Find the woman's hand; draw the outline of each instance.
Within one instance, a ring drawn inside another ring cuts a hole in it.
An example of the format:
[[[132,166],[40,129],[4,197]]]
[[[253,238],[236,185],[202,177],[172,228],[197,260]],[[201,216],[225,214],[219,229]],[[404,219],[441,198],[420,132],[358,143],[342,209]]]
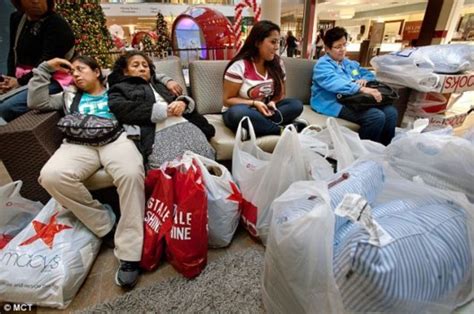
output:
[[[380,103],[382,100],[382,96],[381,94],[377,89],[365,87],[361,87],[360,92],[373,96],[377,103]]]
[[[258,111],[264,115],[264,116],[269,117],[273,115],[273,113],[264,102],[260,101],[253,101],[253,105]]]
[[[20,86],[16,78],[8,76],[2,76],[4,80],[1,82],[0,83],[0,94],[5,93]]]
[[[355,83],[359,85],[361,87],[365,87],[368,81],[364,79],[359,79],[361,80],[356,80]]]
[[[268,107],[271,112],[272,110],[272,114],[277,110],[275,101],[269,101],[271,102],[267,103],[267,107]]]
[[[72,65],[68,60],[60,58],[53,58],[55,59],[48,60],[47,63],[50,67],[54,69],[54,71],[58,71],[66,73],[71,73],[72,71]]]
[[[175,116],[182,116],[183,113],[186,108],[186,104],[182,101],[174,101],[168,105],[168,110],[167,108],[168,114],[168,115]]]
[[[171,92],[173,94],[176,96],[178,96],[182,95],[183,91],[182,87],[175,81],[173,80],[171,80],[166,83],[166,86]]]

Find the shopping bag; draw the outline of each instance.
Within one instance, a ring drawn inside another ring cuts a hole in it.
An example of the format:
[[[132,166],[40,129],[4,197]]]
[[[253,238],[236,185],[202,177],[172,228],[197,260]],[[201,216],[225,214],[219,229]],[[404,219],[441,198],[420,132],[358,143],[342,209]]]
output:
[[[144,219],[144,236],[142,253],[142,257],[140,263],[140,267],[146,270],[153,270],[158,267],[164,250],[165,240],[165,235],[171,229],[174,212],[174,190],[173,177],[166,173],[166,168],[161,168],[149,171],[145,180],[145,191],[147,200],[146,205]]]
[[[310,179],[310,173],[306,167],[304,158],[301,152],[301,147],[296,129],[291,125],[287,126],[283,132],[272,154],[264,152],[257,146],[255,133],[249,118],[245,116],[239,124],[236,135],[233,153],[232,170],[233,175],[241,190],[243,198],[242,205],[242,220],[246,228],[252,236],[260,238],[265,245],[271,218],[270,206],[274,199],[283,193],[293,182]],[[242,123],[247,120],[250,137],[249,141],[242,142]]]
[[[188,151],[184,155],[189,155],[194,159],[202,174],[203,180],[207,194],[208,206],[208,243],[210,247],[217,248],[224,247],[229,245],[238,226],[240,215],[240,205],[242,200],[242,196],[238,187],[228,169],[224,166],[215,161]]]
[[[90,231],[69,211],[65,209],[52,198],[33,220],[0,251],[0,297],[2,301],[60,308],[66,308],[73,299],[87,276],[100,248],[101,240]]]
[[[333,274],[333,242],[335,215],[329,204],[330,202],[326,183],[321,181],[301,181],[292,184],[289,189],[274,201],[272,205],[273,215],[266,249],[262,291],[263,303],[268,313],[343,313],[342,301]]]
[[[22,197],[20,193],[22,185],[22,181],[17,181],[6,184],[0,187],[0,249],[4,248],[20,231],[28,225],[44,206],[39,202],[35,202]]]
[[[361,195],[348,194],[336,210],[336,214],[351,218],[352,222],[343,226],[335,235],[334,258],[334,275],[346,309],[351,312],[385,312],[402,313],[451,312],[459,305],[467,301],[472,290],[472,219],[473,207],[463,194],[439,190],[422,183],[411,182],[398,176],[392,170],[386,171],[387,177],[384,188],[371,207]]]
[[[207,225],[208,221],[207,216],[207,195],[204,185],[201,171],[192,158],[188,156],[183,156],[182,160],[174,160],[168,164],[167,169],[171,174],[173,178],[174,192],[174,216],[171,229],[166,234],[166,255],[169,262],[175,269],[187,278],[193,278],[200,274],[205,267],[207,262],[208,238]]]
[[[437,188],[458,191],[465,193],[472,203],[474,200],[474,186],[473,182],[474,174],[474,147],[470,141],[460,137],[433,132],[426,133],[411,133],[399,138],[387,147],[385,153],[385,158],[390,165],[402,176],[410,180],[414,178],[422,181]]]

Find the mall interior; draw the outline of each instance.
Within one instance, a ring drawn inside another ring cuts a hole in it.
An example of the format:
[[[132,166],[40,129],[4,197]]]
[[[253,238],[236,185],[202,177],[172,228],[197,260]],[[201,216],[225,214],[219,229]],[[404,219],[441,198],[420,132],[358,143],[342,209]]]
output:
[[[63,141],[60,133],[58,142],[53,143],[51,134],[59,133],[56,127],[61,115],[56,112],[41,113],[43,117],[32,116],[29,111],[25,116],[21,116],[15,121],[0,125],[0,314],[5,313],[11,309],[26,310],[30,313],[136,313],[228,313],[348,313],[330,302],[340,300],[348,295],[340,296],[338,291],[331,290],[336,284],[331,272],[310,272],[302,275],[298,271],[309,263],[313,263],[311,267],[332,270],[333,241],[324,248],[321,239],[327,234],[333,235],[334,231],[325,224],[305,225],[284,230],[297,239],[289,238],[273,242],[274,247],[288,248],[288,252],[269,251],[251,232],[247,232],[244,220],[238,216],[231,243],[222,248],[209,248],[206,254],[207,265],[199,277],[189,280],[185,278],[168,262],[158,259],[160,265],[156,270],[143,272],[135,288],[131,291],[124,290],[116,284],[116,273],[118,262],[113,249],[104,245],[97,250],[94,255],[89,247],[76,249],[76,243],[70,243],[59,250],[66,255],[73,251],[77,260],[71,267],[59,263],[61,270],[69,276],[43,284],[62,288],[45,288],[37,299],[44,301],[41,305],[31,307],[32,301],[21,302],[21,289],[35,288],[20,283],[14,287],[16,270],[9,274],[1,268],[5,265],[22,264],[32,267],[44,263],[45,271],[39,273],[38,277],[47,275],[47,267],[55,264],[56,256],[50,257],[51,247],[42,248],[45,256],[38,257],[31,255],[24,257],[12,252],[7,257],[2,245],[2,210],[8,209],[2,202],[2,187],[21,179],[25,181],[23,186],[24,190],[32,188],[23,196],[32,200],[47,200],[52,198],[38,183],[39,172]],[[346,50],[348,58],[359,62],[361,66],[375,72],[376,70],[370,62],[373,57],[382,56],[408,48],[443,44],[459,44],[474,45],[474,0],[256,0],[261,8],[260,20],[270,20],[280,25],[283,44],[287,33],[291,31],[297,40],[298,46],[294,59],[288,58],[281,44],[280,54],[284,56],[284,62],[289,64],[291,74],[285,83],[287,89],[304,96],[308,104],[310,99],[313,68],[317,61],[315,44],[319,30],[325,31],[336,26],[344,27],[348,34]],[[439,194],[440,198],[450,194],[460,198],[472,212],[462,222],[458,211],[455,216],[457,224],[449,225],[450,231],[443,231],[436,225],[425,230],[424,226],[437,218],[435,214],[425,219],[412,218],[410,227],[402,228],[404,232],[417,236],[416,232],[429,230],[430,236],[442,238],[431,247],[421,246],[409,252],[422,257],[415,262],[400,260],[403,252],[398,251],[385,255],[368,252],[362,257],[373,258],[373,264],[360,264],[361,279],[353,279],[359,275],[351,270],[341,276],[340,281],[352,279],[351,286],[346,288],[347,295],[357,290],[354,294],[363,301],[371,298],[366,296],[364,277],[369,278],[397,301],[387,301],[398,310],[393,311],[387,306],[387,312],[394,313],[474,313],[474,286],[473,282],[474,256],[474,203],[462,193],[442,190]],[[135,45],[139,34],[149,33],[156,31],[157,14],[161,13],[167,23],[168,31],[172,39],[172,47],[169,51],[174,57],[153,55],[153,62],[169,61],[178,70],[170,73],[177,74],[180,82],[191,96],[221,105],[221,98],[224,66],[215,59],[229,60],[234,52],[233,44],[225,43],[223,47],[212,47],[198,27],[219,24],[225,16],[227,25],[233,25],[236,19],[236,6],[245,1],[251,2],[255,0],[101,0],[100,4],[106,19],[106,25],[112,36],[118,38],[120,43],[110,51],[110,55],[120,55],[126,51],[139,48],[145,50],[139,44]],[[433,92],[444,99],[436,104],[443,107],[440,111],[421,116],[415,115],[408,117],[407,123],[397,125],[407,129],[396,129],[402,140],[407,133],[408,128],[414,127],[414,121],[421,117],[429,117],[424,121],[436,131],[449,129],[449,139],[464,137],[460,146],[441,151],[445,153],[451,149],[455,152],[448,156],[460,159],[460,165],[454,164],[449,160],[441,165],[441,171],[435,170],[437,174],[461,169],[459,177],[446,175],[442,178],[453,181],[469,178],[464,187],[474,196],[473,181],[473,160],[462,156],[474,156],[473,144],[474,140],[474,75],[472,62],[470,70],[448,74],[440,72],[435,74],[441,77],[439,82],[447,82],[450,75],[457,82],[464,81],[468,87],[447,89],[440,83]],[[444,299],[440,297],[435,302],[426,297],[426,303],[417,303],[417,307],[411,307],[403,303],[406,290],[410,296],[425,297],[425,291],[413,284],[412,277],[420,277],[423,284],[429,285],[433,294],[441,293],[442,287],[449,287],[456,291],[456,295],[446,295]],[[430,92],[417,90],[408,84],[397,86],[404,113],[411,100],[417,103],[419,94],[425,97],[418,102],[431,101],[427,96]],[[386,269],[403,269],[410,275],[401,274],[405,284],[393,288],[384,286],[391,278],[369,274],[374,267],[380,274],[386,270],[384,262],[390,264]],[[0,45],[4,43],[8,33],[8,20],[13,8],[10,0],[0,0]],[[416,173],[408,180],[402,181],[415,190],[404,189],[402,193],[419,201],[424,195],[415,185],[424,183],[423,178]],[[255,13],[249,8],[243,8],[240,29],[244,40],[248,35],[255,20]],[[112,192],[118,205],[116,190],[110,176],[102,168],[94,174],[101,172],[98,179],[108,178],[107,184],[96,189],[98,197]],[[273,293],[273,299],[279,301],[272,305],[264,304],[264,299],[270,299],[261,288],[271,272],[267,270],[270,262],[274,262],[272,287],[265,287]],[[302,203],[326,201],[326,194],[320,197],[310,183],[303,188],[305,192]],[[389,243],[393,239],[377,224],[373,224],[363,230],[364,236],[375,233]],[[206,21],[193,24],[187,28],[186,24],[188,20],[198,21],[199,16],[208,9],[218,12]],[[230,139],[222,145],[234,149],[238,138],[229,128],[222,133]],[[372,172],[367,171],[353,174],[343,173],[334,183],[344,182],[347,178],[371,176]],[[353,207],[363,207],[355,221],[359,222],[372,213],[367,201],[363,205],[357,204]],[[6,72],[7,56],[8,50],[0,47],[0,74]],[[281,163],[276,165],[273,174],[276,176],[290,166],[294,159],[286,159]],[[370,182],[366,185],[360,184],[357,189],[371,189],[367,194],[367,198],[380,188],[376,183]],[[426,151],[428,155],[435,155],[439,150],[418,142],[416,147]],[[387,193],[387,198],[394,202],[394,208],[403,202],[403,196]],[[218,110],[206,115],[211,124],[221,118],[222,112]],[[321,237],[308,237],[302,246],[299,235],[318,231]],[[467,234],[465,238],[459,239],[451,235],[450,230],[459,230]],[[228,169],[232,169],[232,159],[235,155],[231,152],[223,162]],[[370,302],[382,304],[384,295],[377,300],[378,291],[374,289],[369,292],[376,296]],[[373,244],[367,236],[368,240],[353,249],[352,253]],[[61,302],[54,298],[57,294],[65,297],[70,303],[60,306]],[[270,159],[271,154],[258,150],[262,155],[262,165]],[[239,195],[230,195],[226,200],[236,197],[240,205],[246,202],[238,191]],[[325,158],[329,156],[329,146],[323,142],[328,153],[324,155],[319,152],[318,158],[326,162]],[[290,208],[294,199],[290,196],[281,203]],[[299,81],[302,77],[307,79],[305,92],[297,90],[305,84]],[[58,291],[67,285],[74,286],[73,292]],[[297,281],[314,289],[304,289],[292,284]],[[359,145],[345,147],[355,155]],[[18,153],[7,152],[2,143],[11,143],[9,149]],[[443,199],[443,206],[454,206],[452,201]],[[313,114],[320,114],[309,106],[302,106]],[[190,65],[194,60],[198,60],[193,74]],[[58,230],[49,230],[53,234],[47,233],[44,237],[53,237]],[[328,204],[329,211],[334,220],[328,220],[333,226],[335,219]],[[319,253],[331,256],[325,260],[320,257]],[[332,159],[329,167],[335,168],[336,161]],[[224,122],[219,122],[220,131],[225,128]],[[308,303],[301,303],[289,301],[302,299]],[[315,214],[310,218],[320,219],[322,215]],[[41,199],[34,199],[35,192],[41,195]],[[88,262],[90,267],[86,270],[81,267]],[[192,86],[201,84],[206,87],[200,89]],[[357,314],[372,311],[349,311]],[[186,18],[183,23],[178,23],[184,14]],[[452,252],[448,241],[454,241]],[[452,302],[459,300],[467,300],[461,304]],[[273,141],[282,137],[271,135]],[[278,264],[278,260],[287,262],[286,266],[282,264]],[[407,92],[417,97],[409,99]],[[247,168],[257,167],[248,162]],[[96,242],[101,241],[89,232]],[[369,146],[368,152],[372,153],[371,149],[377,146]],[[335,143],[330,152],[337,150]],[[399,263],[392,263],[391,258],[396,259]],[[9,293],[18,288],[19,293]],[[265,139],[258,145],[266,145]],[[440,186],[445,186],[445,182],[441,180]],[[471,48],[471,63],[474,58]],[[241,215],[241,206],[236,210]],[[66,228],[62,225],[55,224],[59,228]],[[317,167],[310,170],[317,173]],[[7,281],[11,286],[5,289]],[[426,271],[416,274],[419,269]],[[232,54],[227,53],[227,49],[232,50]],[[400,217],[401,225],[405,217]],[[224,49],[222,54],[215,52]],[[436,135],[444,136],[443,131]],[[411,158],[409,150],[407,160]],[[383,173],[380,178],[386,180]],[[8,293],[9,299],[3,299]],[[436,191],[443,189],[436,186]],[[412,73],[401,73],[408,76]],[[308,135],[313,130],[309,128]],[[357,133],[353,132],[359,141]],[[341,136],[339,132],[334,137]],[[26,136],[29,141],[23,141]],[[458,140],[453,140],[454,146]],[[40,228],[41,223],[34,228]],[[384,246],[380,243],[374,246]],[[462,265],[461,260],[467,262]],[[42,164],[36,161],[41,159]],[[459,211],[465,212],[462,207]],[[74,280],[82,275],[81,279]],[[461,170],[468,169],[472,172]]]

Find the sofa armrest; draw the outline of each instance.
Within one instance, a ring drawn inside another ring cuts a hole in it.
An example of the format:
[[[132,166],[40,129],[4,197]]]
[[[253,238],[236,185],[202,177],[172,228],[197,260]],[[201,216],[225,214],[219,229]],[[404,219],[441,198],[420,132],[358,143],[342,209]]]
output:
[[[46,202],[50,197],[44,189],[38,184],[37,180],[41,169],[46,162],[62,142],[62,135],[56,126],[61,116],[58,111],[41,113],[34,111],[30,111],[25,114],[10,122],[6,125],[0,127],[0,157],[13,180],[22,180],[24,184],[21,192],[23,196],[32,200]]]

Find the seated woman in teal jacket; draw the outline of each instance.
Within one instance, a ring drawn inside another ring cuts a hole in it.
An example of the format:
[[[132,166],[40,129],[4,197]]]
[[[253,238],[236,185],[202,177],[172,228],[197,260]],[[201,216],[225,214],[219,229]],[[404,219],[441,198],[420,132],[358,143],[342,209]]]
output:
[[[344,28],[336,27],[327,31],[323,39],[325,47],[326,54],[319,59],[313,70],[310,104],[313,110],[325,115],[344,119],[356,123],[360,125],[359,134],[361,139],[367,139],[388,145],[394,136],[398,113],[396,109],[391,105],[387,105],[360,110],[356,110],[338,103],[336,96],[337,94],[352,95],[360,92],[369,94],[373,96],[378,103],[382,100],[382,96],[377,89],[366,87],[367,82],[375,80],[375,76],[367,70],[361,67],[359,63],[345,58],[348,34]]]

